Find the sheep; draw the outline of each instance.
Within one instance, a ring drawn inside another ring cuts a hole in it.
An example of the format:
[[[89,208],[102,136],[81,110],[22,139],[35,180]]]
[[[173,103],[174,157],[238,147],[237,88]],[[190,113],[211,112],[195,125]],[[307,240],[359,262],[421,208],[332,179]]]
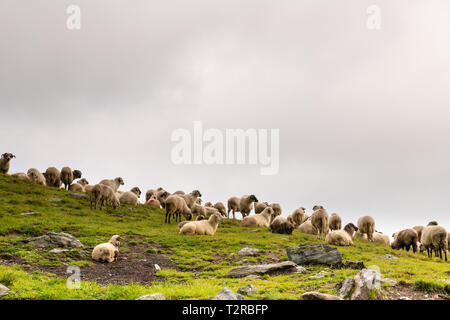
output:
[[[342,226],[342,220],[340,216],[336,213],[332,213],[330,217],[329,223],[330,229],[330,230],[334,231],[336,230],[340,230]]]
[[[312,210],[313,210],[313,212],[320,209],[324,209],[324,207],[320,205],[315,205]]]
[[[75,179],[77,179],[81,178],[82,174],[81,171],[77,170],[72,171],[71,168],[67,167],[63,167],[60,174],[60,179],[61,181],[64,185],[64,189],[68,190],[69,187]]]
[[[225,207],[223,203],[222,202],[218,202],[216,203],[215,203],[213,207],[218,210],[221,215],[225,217],[227,216],[226,208]],[[205,206],[206,208],[206,203]]]
[[[280,216],[276,216],[273,220],[270,225],[271,233],[287,234],[291,235],[295,228],[293,224],[289,222],[286,218]]]
[[[125,204],[135,206],[139,203],[138,197],[139,199],[142,191],[137,187],[135,187],[128,191],[121,194],[119,200],[121,204]]]
[[[109,241],[110,242],[100,244],[95,247],[92,252],[92,259],[96,261],[112,263],[116,260],[119,253],[120,241],[120,236],[118,235],[113,235]]]
[[[249,215],[251,211],[253,206],[253,202],[257,202],[258,200],[255,195],[243,195],[245,196],[241,197],[239,204],[240,213],[242,214],[243,218]]]
[[[4,174],[8,174],[8,172],[10,168],[10,161],[12,158],[16,158],[16,156],[14,154],[10,153],[3,153],[0,159],[0,173]]]
[[[120,206],[120,202],[116,194],[112,188],[106,185],[102,184],[98,184],[93,187],[93,188],[91,192],[91,198],[90,196],[91,204],[91,210],[93,207],[95,203],[95,211],[97,208],[98,202],[101,201],[101,204],[100,209],[101,211],[106,200],[106,205],[110,204],[115,209],[116,209]]]
[[[29,180],[29,178],[27,174],[21,172],[19,173],[15,173],[11,175],[19,179],[24,180]]]
[[[69,186],[69,190],[79,192],[85,192],[85,186],[89,184],[89,183],[86,179],[82,178],[84,179],[80,179],[77,183],[75,183]]]
[[[117,177],[114,179],[105,179],[99,182],[99,184],[104,185],[106,185],[112,188],[114,192],[117,192],[118,188],[119,190],[120,185],[124,185],[124,181],[121,177]]]
[[[413,248],[413,252],[416,253],[417,251],[418,234],[417,234],[416,230],[412,229],[405,229],[397,233],[395,233],[394,240],[391,245],[391,248],[397,250],[402,249],[406,249],[406,251],[409,251],[411,247]]]
[[[267,202],[255,202],[254,205],[255,214],[258,214],[262,212],[265,208],[269,206],[269,203]]]
[[[316,235],[318,234],[318,230],[312,225],[311,220],[312,219],[309,219],[307,220],[301,224],[298,228],[299,231],[306,234]]]
[[[425,227],[420,225],[414,227],[411,229],[414,229],[418,234],[419,243],[421,241],[422,233]]]
[[[240,198],[236,197],[232,197],[228,199],[228,205],[227,218],[229,218],[231,210],[233,213],[233,220],[235,217],[235,212],[239,212],[240,210],[239,206]]]
[[[197,198],[195,201],[196,204],[201,205],[202,201],[202,199],[201,198]]]
[[[191,220],[192,218],[192,214],[191,210],[187,205],[185,200],[179,195],[171,195],[166,198],[165,203],[166,214],[165,217],[165,223],[170,223],[171,217],[173,214],[175,221],[181,221],[181,215],[183,215],[186,219],[187,220]]]
[[[146,196],[146,203],[153,197],[151,196],[156,196],[157,192],[156,190],[150,189],[148,191],[147,189]]]
[[[192,221],[187,223],[182,226],[179,232],[182,235],[214,235],[220,222],[223,222],[224,218],[218,213],[214,213],[208,220]]]
[[[326,234],[328,233],[329,227],[328,223],[329,217],[327,212],[323,209],[317,209],[311,216],[311,223],[314,228],[318,231],[318,239],[324,239]]]
[[[202,196],[199,190],[194,190],[189,194],[185,194],[177,195],[183,198],[186,202],[187,206],[191,209],[192,207],[196,202],[198,198]]]
[[[373,234],[375,231],[375,220],[370,216],[364,216],[360,218],[359,217],[357,224],[359,230],[361,234],[367,234],[367,236],[368,240],[372,242],[373,240]]]
[[[161,205],[159,201],[154,194],[146,203],[146,205],[150,206],[151,207],[161,208]]]
[[[436,226],[432,225],[425,228],[422,233],[421,244],[422,245],[421,250],[422,248],[427,250],[428,257],[432,258],[433,249],[439,256],[441,260],[443,251],[445,256],[445,261],[447,261],[448,239],[448,234],[445,228],[441,226]]]
[[[358,231],[358,228],[352,223],[348,223],[344,228],[343,230],[337,230],[333,231],[326,235],[325,240],[328,243],[333,245],[342,246],[352,246],[353,244],[352,238],[354,234],[355,231]]]
[[[213,204],[212,203],[208,201],[209,202],[207,202],[203,205],[206,207],[213,207]]]
[[[46,186],[46,180],[44,175],[36,169],[34,168],[32,168],[28,170],[27,174],[30,180],[35,183],[45,186]]]
[[[297,209],[292,213],[287,218],[290,223],[294,225],[295,228],[298,228],[308,217],[305,212],[306,208],[302,207],[301,207]]]
[[[46,180],[46,185],[49,186],[53,187],[60,188],[61,184],[62,184],[61,179],[61,174],[60,172],[57,168],[53,167],[49,167],[45,172],[44,174],[43,174]]]
[[[202,206],[198,204],[194,204],[192,208],[191,207],[191,212],[193,216],[201,216],[206,217],[206,212],[205,207]]]
[[[385,244],[389,246],[390,244],[390,240],[389,236],[375,231],[373,234],[373,242],[381,243]],[[359,231],[357,231],[354,236],[354,238],[358,238],[362,240],[366,240],[367,241],[368,239],[366,234],[363,234]]]
[[[274,210],[276,216],[280,216],[282,213],[282,209],[279,203],[272,203],[271,205],[270,203],[270,208],[271,206]]]
[[[269,207],[268,207],[264,209],[262,213],[244,217],[241,222],[240,225],[242,227],[270,227],[270,225],[275,215],[273,208]]]
[[[158,188],[157,191],[156,196],[158,200],[159,201],[162,208],[165,208],[165,202],[168,196],[170,196],[170,193],[161,188]],[[159,189],[161,190],[158,190]]]
[[[93,188],[94,188],[94,185],[86,185],[85,184],[84,189],[86,193],[91,193]]]

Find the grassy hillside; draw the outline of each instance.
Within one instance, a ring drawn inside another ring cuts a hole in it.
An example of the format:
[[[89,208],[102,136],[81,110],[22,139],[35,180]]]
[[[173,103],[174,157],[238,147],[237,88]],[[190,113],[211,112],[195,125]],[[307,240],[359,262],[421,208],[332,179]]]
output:
[[[164,211],[140,205],[136,208],[122,206],[117,210],[93,211],[89,209],[89,201],[72,198],[71,192],[36,185],[8,176],[0,175],[0,282],[13,290],[5,299],[134,299],[144,294],[161,293],[170,299],[210,299],[226,285],[235,291],[240,287],[251,284],[257,287],[258,293],[251,299],[299,299],[302,293],[313,290],[336,295],[335,286],[347,277],[355,275],[358,271],[349,269],[330,269],[323,266],[306,266],[307,274],[267,276],[260,278],[229,279],[225,275],[234,267],[250,264],[273,262],[286,260],[285,247],[307,242],[316,243],[315,237],[295,232],[291,236],[274,234],[265,229],[255,232],[251,229],[240,228],[238,221],[229,220],[220,225],[215,236],[180,236],[176,224],[164,225]],[[450,292],[450,285],[443,280],[450,278],[450,264],[434,258],[431,262],[425,255],[394,251],[383,245],[357,241],[353,247],[339,247],[344,259],[361,260],[366,266],[375,265],[379,267],[383,276],[398,281],[404,289],[425,291]],[[41,235],[48,231],[69,233],[75,236],[85,245],[85,249],[74,249],[61,253],[50,253],[48,249],[37,249],[20,241],[25,238]],[[90,257],[91,250],[96,244],[107,241],[113,233],[124,236],[118,262],[107,265],[93,262]],[[77,265],[81,267],[82,284],[79,290],[71,290],[66,287],[66,269],[68,265]],[[250,246],[261,250],[259,256],[240,259],[232,256],[245,246]],[[388,254],[396,255],[399,260],[388,260],[376,258]],[[325,277],[319,279],[309,278],[323,270],[328,272]],[[37,216],[23,216],[22,212],[38,212]],[[155,273],[153,264],[158,263],[163,269]],[[389,293],[384,293],[383,298],[390,298]]]

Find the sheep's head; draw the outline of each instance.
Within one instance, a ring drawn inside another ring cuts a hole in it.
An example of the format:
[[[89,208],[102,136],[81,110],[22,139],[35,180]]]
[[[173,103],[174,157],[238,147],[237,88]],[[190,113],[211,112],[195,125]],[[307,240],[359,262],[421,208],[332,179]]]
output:
[[[199,190],[195,190],[190,193],[190,194],[195,197],[197,197],[197,198],[202,196]]]
[[[2,158],[6,159],[8,161],[12,160],[11,159],[16,157],[14,154],[10,153],[4,153],[3,155],[2,153]]]
[[[161,187],[159,187],[155,190],[158,191],[165,190]]]
[[[73,173],[73,177],[74,179],[78,179],[81,178],[82,174],[83,173],[79,170],[74,170]]]
[[[170,193],[166,191],[164,191],[159,194],[158,195],[159,198],[164,200],[165,199],[170,195]]]
[[[210,216],[209,221],[216,222],[216,223],[218,222],[222,222],[224,221],[224,217],[219,213],[215,213]]]
[[[249,196],[249,200],[253,202],[258,202],[258,200],[255,195],[254,196],[253,194]]]
[[[206,207],[213,207],[212,203],[211,202],[207,202],[203,205]]]
[[[121,241],[120,235],[113,235],[109,241],[109,243],[113,244],[114,246],[119,247],[120,245],[120,239]]]
[[[84,186],[89,184],[89,182],[84,178],[82,179],[81,179],[77,182],[80,184]]]
[[[437,226],[438,224],[438,222],[436,221],[430,221],[427,226]]]
[[[124,181],[121,177],[117,177],[116,179],[115,177],[115,181],[120,185],[124,185]]]
[[[197,204],[201,204],[202,203],[202,199],[201,198],[197,198],[196,201]]]
[[[135,187],[130,190],[130,191],[134,193],[134,195],[135,193],[137,197],[140,198],[141,192],[141,190],[137,187]]]
[[[358,227],[356,227],[353,223],[349,223],[344,227],[344,231],[345,231],[351,236],[353,236],[354,232],[358,231]]]
[[[191,213],[191,209],[187,208],[186,209],[184,213],[184,215],[187,221],[188,219],[189,221],[192,220],[193,216],[192,211]]]
[[[307,208],[303,207],[298,208],[304,212],[307,210],[305,209]]]
[[[313,211],[316,211],[320,209],[324,209],[324,207],[320,205],[316,205],[313,207]]]

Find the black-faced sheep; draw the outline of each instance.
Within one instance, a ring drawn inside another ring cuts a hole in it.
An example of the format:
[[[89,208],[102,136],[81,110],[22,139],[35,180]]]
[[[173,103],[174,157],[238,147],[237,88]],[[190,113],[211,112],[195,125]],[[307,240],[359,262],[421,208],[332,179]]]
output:
[[[244,195],[244,196],[240,198],[239,207],[240,213],[241,213],[243,217],[245,217],[249,215],[251,211],[253,206],[253,202],[257,202],[258,200],[255,195]]]
[[[157,192],[156,196],[158,200],[159,201],[162,208],[165,208],[165,202],[166,200],[171,194],[167,191],[163,189],[159,190],[157,190]]]
[[[447,261],[448,239],[448,234],[445,228],[441,226],[436,226],[432,225],[425,228],[422,233],[421,244],[425,250],[427,250],[428,257],[432,257],[433,250],[439,254],[440,259],[442,259],[442,253],[444,253],[445,261]]]
[[[294,225],[295,228],[298,228],[301,224],[307,220],[308,216],[305,212],[306,208],[302,207],[301,207],[297,209],[292,213],[287,218],[290,223]]]
[[[336,213],[332,213],[329,220],[329,226],[331,231],[340,230],[342,226],[342,220],[340,216]]]
[[[324,239],[326,234],[328,233],[329,227],[329,221],[328,223],[329,218],[328,213],[323,209],[316,209],[311,216],[311,223],[314,228],[318,231],[318,239]]]
[[[221,222],[225,219],[218,213],[214,213],[208,220],[192,221],[187,223],[183,225],[180,229],[179,233],[183,235],[214,235],[220,222]]]
[[[98,184],[93,187],[90,197],[91,203],[91,209],[93,208],[95,203],[95,209],[97,209],[98,203],[101,202],[100,210],[102,210],[104,204],[108,205],[110,205],[115,209],[119,207],[120,206],[120,202],[116,194],[112,188],[106,185],[102,184]]]
[[[81,171],[77,170],[72,171],[71,168],[67,167],[63,167],[60,174],[60,179],[63,184],[64,184],[64,189],[67,189],[67,191],[69,187],[75,179],[77,179],[81,178],[82,174]]]
[[[333,231],[328,234],[327,235],[325,239],[326,242],[333,245],[342,246],[352,246],[353,244],[352,238],[354,234],[358,229],[354,224],[350,223],[344,227],[344,230],[339,230]]]
[[[156,190],[150,189],[148,191],[147,189],[146,196],[146,204],[149,201],[152,196],[156,196],[157,192]]]
[[[273,220],[270,225],[271,232],[274,233],[285,234],[289,234],[290,236],[294,230],[295,229],[293,224],[289,222],[286,218],[280,216],[276,216]]]
[[[16,158],[16,156],[14,154],[10,153],[3,153],[0,159],[0,173],[4,174],[8,174],[8,172],[10,168],[10,161],[12,158]]]
[[[45,172],[44,174],[43,174],[46,180],[46,185],[49,186],[53,187],[60,188],[61,184],[62,184],[61,179],[61,174],[59,170],[57,168],[53,167],[49,167]]]
[[[268,207],[264,209],[262,213],[244,217],[240,223],[241,227],[269,227],[271,223],[271,221],[275,218],[275,214],[273,209],[270,207]]]
[[[165,201],[165,206],[166,212],[165,219],[165,223],[170,223],[171,218],[173,215],[175,221],[181,222],[181,214],[188,220],[192,220],[192,214],[191,210],[187,205],[185,200],[179,195],[169,195]]]
[[[92,259],[96,261],[112,263],[116,260],[119,253],[120,241],[120,236],[118,235],[113,235],[109,241],[110,242],[100,244],[95,247],[92,252]]]
[[[413,252],[416,253],[417,251],[418,236],[417,232],[413,229],[405,229],[395,234],[394,239],[394,240],[391,245],[391,248],[396,250],[403,249],[407,251],[409,251],[411,247],[413,248]]]
[[[36,169],[34,168],[32,168],[28,170],[27,174],[29,178],[29,180],[35,183],[46,186],[46,180],[44,175]]]
[[[149,207],[161,208],[161,205],[159,201],[154,194],[146,203],[146,205],[151,206]]]
[[[373,241],[373,234],[375,231],[375,220],[370,216],[364,216],[360,218],[359,217],[357,224],[359,230],[358,231],[362,234],[367,234],[367,237],[369,241]]]

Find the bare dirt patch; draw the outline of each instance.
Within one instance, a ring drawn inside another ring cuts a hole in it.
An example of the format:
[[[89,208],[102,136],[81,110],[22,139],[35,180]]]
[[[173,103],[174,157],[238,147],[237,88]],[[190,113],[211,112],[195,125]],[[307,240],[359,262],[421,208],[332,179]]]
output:
[[[394,287],[383,289],[383,291],[387,292],[390,296],[392,300],[398,300],[403,297],[406,297],[412,300],[450,300],[450,295],[444,292],[440,293],[435,292],[429,293],[422,291],[415,290],[414,286],[410,285],[402,284],[399,283]]]

